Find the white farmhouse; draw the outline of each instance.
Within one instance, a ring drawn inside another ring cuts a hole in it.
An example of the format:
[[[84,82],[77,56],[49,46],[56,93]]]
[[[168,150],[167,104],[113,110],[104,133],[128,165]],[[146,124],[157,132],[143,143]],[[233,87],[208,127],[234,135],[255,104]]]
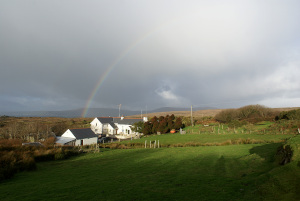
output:
[[[132,130],[132,125],[137,122],[143,121],[147,121],[147,118],[142,119],[140,118],[133,118],[115,117],[96,117],[91,123],[91,128],[94,132],[95,134],[99,134],[116,135],[117,137],[124,136],[131,136],[134,134],[138,134],[133,131]]]
[[[71,145],[75,146],[79,145],[81,146],[86,145],[97,144],[98,138],[98,136],[89,128],[85,129],[68,129],[62,136],[57,138],[56,144],[65,145]]]

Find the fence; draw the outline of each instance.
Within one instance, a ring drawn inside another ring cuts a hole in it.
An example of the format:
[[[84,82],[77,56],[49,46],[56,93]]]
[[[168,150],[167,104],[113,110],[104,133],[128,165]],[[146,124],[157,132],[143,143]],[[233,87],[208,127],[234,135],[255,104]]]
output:
[[[151,141],[150,139],[149,144],[149,148],[160,148],[159,139],[158,141],[154,140],[156,141]],[[147,141],[146,139],[145,142],[145,148],[148,148]]]

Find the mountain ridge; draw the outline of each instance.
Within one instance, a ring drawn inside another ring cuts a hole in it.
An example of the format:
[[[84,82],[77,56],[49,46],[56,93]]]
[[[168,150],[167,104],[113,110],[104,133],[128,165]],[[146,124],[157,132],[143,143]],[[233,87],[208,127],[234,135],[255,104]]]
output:
[[[81,109],[68,110],[54,111],[13,111],[9,112],[5,111],[1,112],[0,110],[0,116],[5,116],[26,117],[56,117],[71,118],[75,118],[82,117],[82,115],[85,109],[83,108]],[[140,115],[142,111],[132,110],[123,110],[121,109],[119,114],[119,109],[111,108],[89,108],[85,116],[86,117],[107,117],[105,116],[118,117],[120,113],[121,116],[127,116]],[[162,107],[155,109],[144,112],[143,113],[145,116],[145,113],[168,112],[175,111],[187,111],[191,109],[189,108],[165,107]],[[194,110],[193,111],[201,110],[216,109],[218,108],[206,107],[196,107],[192,109]]]

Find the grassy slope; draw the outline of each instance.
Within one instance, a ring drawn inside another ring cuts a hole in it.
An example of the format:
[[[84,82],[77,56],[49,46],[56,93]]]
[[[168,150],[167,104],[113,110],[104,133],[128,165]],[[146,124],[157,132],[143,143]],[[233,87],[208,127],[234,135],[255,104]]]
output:
[[[1,183],[0,188],[2,195],[2,200],[101,200],[261,200],[261,198],[269,196],[269,200],[275,200],[279,198],[284,201],[287,195],[290,200],[296,200],[296,192],[291,192],[278,197],[278,192],[285,192],[280,189],[272,176],[276,176],[285,171],[285,167],[293,170],[294,166],[279,167],[272,162],[274,153],[279,144],[266,144],[264,145],[235,145],[229,146],[195,147],[151,149],[113,150],[97,153],[92,153],[61,162],[47,162],[38,164],[38,171],[20,173],[11,180]],[[294,176],[296,184],[300,178],[299,174]],[[292,171],[299,171],[299,168]]]
[[[261,193],[266,199],[270,200],[274,199],[275,200],[300,200],[300,134],[288,140],[284,146],[290,146],[293,152],[292,161],[286,165],[277,167],[273,169],[265,174],[267,181],[262,184],[259,188]]]

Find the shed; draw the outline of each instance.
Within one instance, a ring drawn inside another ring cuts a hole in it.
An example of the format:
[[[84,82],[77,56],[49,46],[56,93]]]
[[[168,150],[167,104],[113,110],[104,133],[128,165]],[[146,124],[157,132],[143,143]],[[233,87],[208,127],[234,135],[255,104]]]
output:
[[[70,144],[70,142],[74,141],[75,142],[71,144],[73,145],[86,145],[97,144],[98,137],[90,128],[86,128],[84,129],[68,129],[61,137],[56,143],[59,142],[67,142],[64,144]]]

